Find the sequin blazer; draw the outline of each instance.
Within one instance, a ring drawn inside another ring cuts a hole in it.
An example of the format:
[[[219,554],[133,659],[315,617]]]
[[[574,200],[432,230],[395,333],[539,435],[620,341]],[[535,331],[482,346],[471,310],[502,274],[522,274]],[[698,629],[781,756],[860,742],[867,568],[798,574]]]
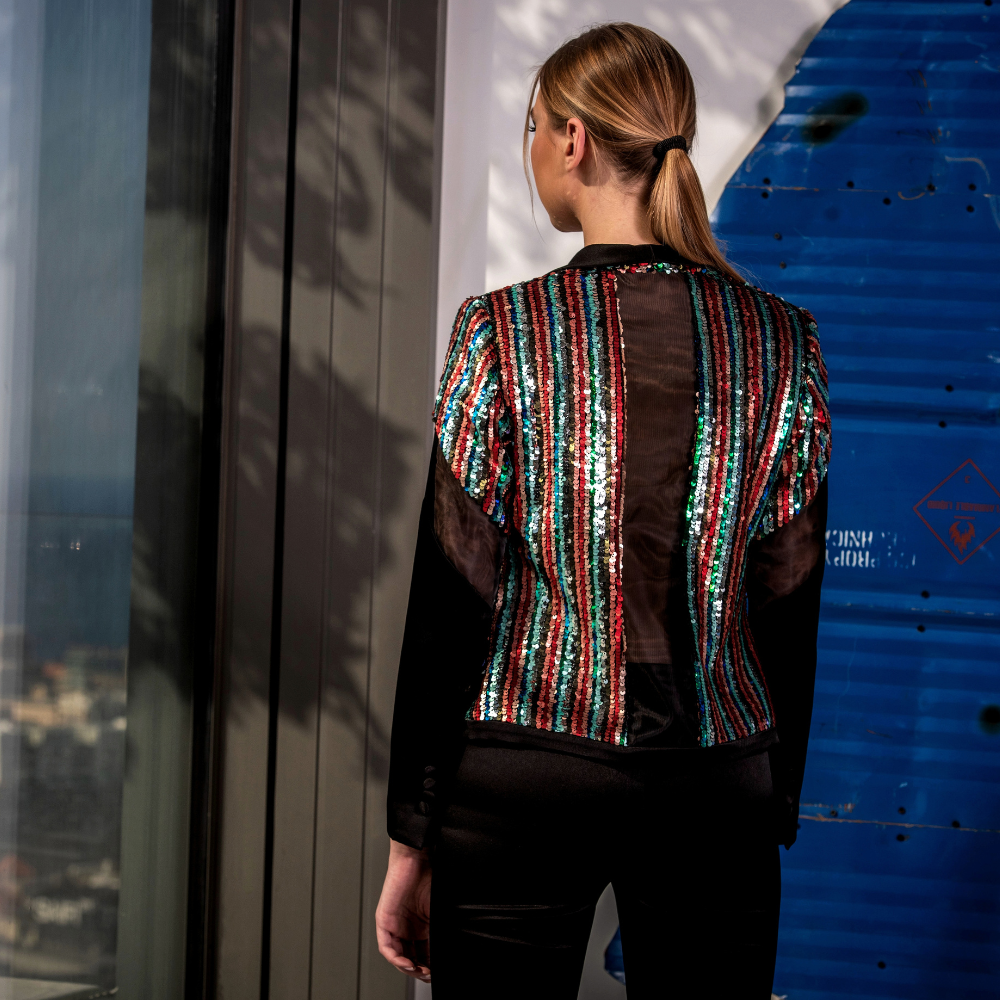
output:
[[[774,725],[774,709],[749,629],[745,579],[748,546],[787,524],[813,501],[824,478],[831,448],[827,385],[815,324],[809,313],[757,288],[684,261],[664,247],[639,262],[572,266],[466,301],[458,312],[435,405],[438,460],[504,537],[488,629],[462,636],[481,610],[472,601],[452,639],[471,650],[462,674],[444,681],[439,703],[473,723],[507,724],[627,749],[631,742],[625,695],[627,653],[623,614],[623,500],[628,487],[624,457],[628,369],[618,287],[624,276],[658,271],[681,276],[689,292],[693,320],[696,402],[683,546],[691,677],[697,705],[697,742],[704,749],[764,733]]]

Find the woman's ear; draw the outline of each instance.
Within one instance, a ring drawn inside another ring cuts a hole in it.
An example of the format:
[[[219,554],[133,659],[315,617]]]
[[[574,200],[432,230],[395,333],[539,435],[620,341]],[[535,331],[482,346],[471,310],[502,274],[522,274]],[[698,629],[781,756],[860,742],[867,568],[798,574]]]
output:
[[[563,148],[564,166],[567,173],[579,167],[583,161],[587,147],[587,136],[585,126],[579,118],[569,118],[566,124],[564,134],[562,138]]]

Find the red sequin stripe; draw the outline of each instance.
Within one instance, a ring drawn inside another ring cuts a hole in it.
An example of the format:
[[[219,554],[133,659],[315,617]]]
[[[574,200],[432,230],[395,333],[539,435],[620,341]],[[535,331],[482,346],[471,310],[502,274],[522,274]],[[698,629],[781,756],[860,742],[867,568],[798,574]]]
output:
[[[776,528],[786,523],[795,515],[793,490],[798,462],[795,441],[800,435],[802,413],[798,402],[802,376],[802,341],[800,324],[795,323],[787,310],[771,304],[774,324],[782,340],[782,357],[789,359],[779,370],[779,376],[782,380],[776,391],[779,399],[786,400],[792,409],[790,416],[791,429],[784,443],[784,450],[780,464],[781,474],[777,487],[774,507],[777,513]]]
[[[521,403],[520,398],[514,395],[519,385],[516,357],[510,349],[511,339],[509,332],[512,326],[511,305],[507,296],[495,291],[491,297],[491,303],[494,322],[497,327],[495,339],[501,390],[507,394],[515,428],[518,424],[517,411]],[[524,460],[523,441],[518,433],[514,433],[508,444],[512,451],[513,483],[510,498],[512,519],[515,523],[522,518],[526,505],[524,486]]]
[[[772,364],[776,353],[783,358],[793,346],[788,337],[775,337],[767,302],[757,290],[749,288],[736,289],[740,302],[740,310],[745,331],[746,359],[744,370],[744,395],[752,398],[752,408],[747,411],[747,447],[744,466],[744,490],[733,549],[745,554],[754,513],[763,502],[772,470],[774,450],[780,445],[781,424],[777,405],[788,394],[792,368],[789,364],[778,365],[778,381],[768,386],[768,377],[774,373],[765,370],[764,345],[768,344],[768,355]],[[730,617],[734,613],[739,594],[730,588]]]
[[[543,297],[542,283],[532,283],[530,290],[532,299],[535,369],[537,381],[538,406],[533,410],[538,426],[538,437],[542,444],[542,456],[539,468],[538,484],[543,490],[542,509],[551,513],[540,520],[538,528],[539,546],[544,578],[552,580],[557,567],[554,497],[559,475],[554,455],[555,383],[555,361],[551,347],[552,329],[547,296]],[[555,658],[561,645],[563,618],[561,602],[553,601],[544,632],[544,643],[534,651],[537,662],[534,673],[540,680],[540,687],[532,721],[536,725],[543,725],[545,692],[550,688],[555,667]]]
[[[735,287],[732,293],[735,300],[744,334],[741,338],[743,349],[742,404],[744,408],[744,449],[741,471],[742,487],[739,506],[740,516],[736,518],[732,546],[733,554],[745,553],[748,535],[749,520],[745,512],[756,510],[766,489],[770,467],[760,462],[755,446],[761,432],[761,420],[767,415],[762,411],[761,402],[764,391],[763,346],[766,333],[761,327],[756,306],[756,293],[746,288]],[[734,612],[740,598],[738,587],[727,587],[725,621],[732,621]]]
[[[744,328],[749,334],[744,336],[745,354],[744,401],[747,425],[755,436],[747,441],[748,462],[755,449],[756,437],[759,431],[761,421],[767,415],[761,410],[765,397],[765,374],[763,370],[763,342],[765,334],[761,327],[760,317],[758,311],[758,297],[747,289],[736,288],[736,293],[739,303]]]
[[[600,360],[594,349],[597,345],[591,342],[588,309],[588,298],[581,283],[577,280],[574,284],[570,297],[572,308],[570,317],[571,341],[577,345],[577,355],[581,362],[577,374],[576,395],[580,402],[587,441],[588,470],[593,472],[593,462],[597,458],[600,441],[591,437],[596,410],[592,401],[596,391],[591,373],[595,367],[600,367]],[[588,719],[595,663],[592,635],[594,626],[599,619],[600,609],[596,607],[601,591],[599,584],[592,600],[587,600],[580,624],[580,638],[583,655],[577,670],[571,718],[571,732],[578,736],[588,736]],[[593,586],[593,573],[595,568],[600,575],[600,552],[596,557],[596,565],[592,563],[594,526],[590,510],[591,497],[595,495],[595,484],[588,480],[580,497],[581,506],[586,508],[587,541],[584,577],[588,590]]]
[[[624,345],[617,299],[617,281],[613,272],[604,272],[602,281],[604,324],[607,339],[614,417],[614,453],[611,457],[611,483],[614,491],[608,506],[612,516],[607,536],[610,560],[609,572],[612,639],[610,646],[610,695],[609,716],[601,738],[616,743],[621,741],[625,724],[624,672],[624,615],[621,579],[624,548],[621,529],[624,508],[625,442],[625,414],[627,387],[624,360]]]
[[[574,517],[574,583],[577,624],[576,635],[578,646],[576,667],[573,671],[573,686],[564,710],[569,707],[568,730],[575,735],[585,735],[586,731],[581,721],[581,694],[592,676],[593,651],[590,639],[593,627],[592,612],[595,597],[589,568],[591,540],[593,531],[590,484],[590,464],[594,449],[591,433],[589,391],[592,387],[590,372],[592,363],[583,290],[579,272],[571,271],[564,274],[562,289],[566,298],[567,338],[572,369],[573,424],[574,452],[577,456],[573,491]],[[572,664],[566,663],[565,670],[573,670]]]

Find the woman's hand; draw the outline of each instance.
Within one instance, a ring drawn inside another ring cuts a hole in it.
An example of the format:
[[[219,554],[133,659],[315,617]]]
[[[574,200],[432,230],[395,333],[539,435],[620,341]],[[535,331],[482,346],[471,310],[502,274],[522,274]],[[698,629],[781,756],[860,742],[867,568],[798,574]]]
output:
[[[408,975],[424,982],[430,982],[429,950],[429,934],[431,874],[430,862],[426,853],[395,841],[390,841],[390,853],[387,873],[376,912],[376,928],[379,951],[393,966]]]

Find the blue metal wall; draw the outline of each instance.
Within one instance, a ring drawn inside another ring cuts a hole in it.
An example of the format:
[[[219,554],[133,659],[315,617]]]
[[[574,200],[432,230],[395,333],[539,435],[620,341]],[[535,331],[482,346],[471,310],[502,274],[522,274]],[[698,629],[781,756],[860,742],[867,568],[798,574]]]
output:
[[[730,182],[717,210],[717,232],[758,283],[815,312],[829,369],[834,425],[830,514],[817,691],[799,842],[783,859],[782,925],[775,992],[795,1000],[831,1000],[844,997],[998,998],[1000,993],[1000,536],[1000,393],[1000,3],[855,0],[832,17],[810,46],[787,90],[785,109]]]

